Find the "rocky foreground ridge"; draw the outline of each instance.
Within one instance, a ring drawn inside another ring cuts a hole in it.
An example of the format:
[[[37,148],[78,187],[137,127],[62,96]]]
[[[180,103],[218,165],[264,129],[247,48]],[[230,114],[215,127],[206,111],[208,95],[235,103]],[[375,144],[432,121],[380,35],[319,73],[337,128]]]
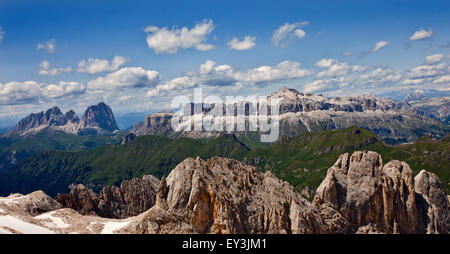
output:
[[[289,184],[276,178],[271,172],[262,173],[254,168],[235,160],[217,157],[206,160],[188,158],[178,165],[167,177],[160,180],[148,176],[123,182],[120,187],[105,187],[100,194],[96,194],[79,184],[68,194],[57,196],[59,203],[39,191],[25,196],[15,194],[6,198],[0,198],[0,232],[23,233],[33,226],[35,230],[62,233],[275,233],[448,233],[450,226],[449,201],[436,175],[423,170],[415,178],[407,163],[394,160],[384,165],[381,157],[375,152],[359,151],[350,155],[344,153],[330,169],[317,191],[312,203],[305,199]],[[22,227],[14,227],[14,220],[20,221]]]
[[[73,110],[69,110],[64,115],[58,107],[54,107],[45,111],[42,111],[38,113],[32,113],[18,122],[14,129],[6,133],[5,135],[22,135],[35,133],[45,128],[49,128],[53,130],[57,130],[73,134],[95,134],[105,132],[111,132],[119,130],[116,123],[113,112],[109,106],[102,102],[98,103],[100,104],[89,106],[85,111],[81,119],[77,115]]]

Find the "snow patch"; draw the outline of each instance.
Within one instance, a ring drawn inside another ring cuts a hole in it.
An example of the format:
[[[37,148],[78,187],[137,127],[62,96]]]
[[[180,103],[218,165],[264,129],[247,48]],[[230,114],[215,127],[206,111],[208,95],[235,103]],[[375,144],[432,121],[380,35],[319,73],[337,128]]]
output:
[[[104,224],[104,227],[101,233],[102,234],[113,234],[113,230],[114,231],[118,229],[122,228],[126,226],[131,222],[127,221],[125,222],[108,222]]]
[[[28,234],[54,234],[54,232],[42,227],[26,222],[12,216],[8,215],[4,216],[0,216],[0,227],[5,226],[21,233]]]
[[[49,227],[54,228],[66,228],[70,226],[70,225],[64,222],[60,217],[56,217],[54,216],[54,212],[49,212],[51,213],[46,213],[35,217],[34,218],[47,220],[48,219],[52,221],[50,222],[46,221],[42,221],[42,223]]]

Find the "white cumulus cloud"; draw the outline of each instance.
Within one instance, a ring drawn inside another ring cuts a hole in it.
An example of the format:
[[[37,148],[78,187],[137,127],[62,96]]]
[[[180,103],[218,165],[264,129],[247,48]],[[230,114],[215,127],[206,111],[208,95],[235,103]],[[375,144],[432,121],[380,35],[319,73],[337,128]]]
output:
[[[48,53],[52,54],[56,52],[57,45],[56,44],[56,39],[52,39],[46,42],[40,43],[36,46],[37,51],[38,50],[43,49],[47,51]]]
[[[72,95],[83,94],[86,90],[86,86],[77,82],[69,82],[61,81],[57,84],[50,84],[43,87],[43,95],[48,98],[54,99],[68,96]]]
[[[294,32],[295,36],[301,39],[302,39],[306,36],[306,32],[304,30],[300,29],[296,29]]]
[[[45,60],[40,63],[40,68],[38,72],[39,75],[43,75],[54,76],[58,75],[64,72],[71,72],[72,70],[72,69],[69,65],[69,67],[62,68],[64,67],[56,68],[52,68],[50,67],[50,63],[47,61]]]
[[[419,40],[427,38],[431,36],[432,36],[433,32],[431,28],[428,31],[424,29],[421,29],[415,32],[409,39],[410,40]]]
[[[35,81],[30,81],[20,82],[12,81],[5,84],[0,83],[0,105],[11,105],[26,104],[38,101],[41,96],[40,84]]]
[[[377,42],[375,46],[372,50],[372,52],[376,52],[382,48],[383,48],[389,45],[390,43],[391,42],[381,40]]]
[[[433,55],[427,56],[426,59],[426,64],[434,64],[439,62],[443,59],[444,55],[442,54],[435,54]]]
[[[140,67],[126,67],[128,68],[123,68],[107,75],[108,76],[97,78],[88,82],[88,88],[94,90],[114,90],[128,88],[146,87],[150,87],[157,84],[160,80],[160,76],[157,71],[149,70],[145,70]]]
[[[435,84],[446,83],[449,83],[450,85],[450,73],[449,75],[445,75],[440,77],[432,82]]]
[[[272,41],[275,46],[285,47],[288,43],[288,39],[294,38],[298,38],[302,39],[306,36],[306,32],[299,28],[309,24],[308,20],[303,22],[292,23],[286,23],[275,30],[272,36]]]
[[[345,75],[349,73],[358,72],[362,72],[366,70],[366,67],[358,65],[352,65],[345,62],[340,62],[336,59],[320,59],[322,60],[317,61],[315,65],[320,68],[326,68],[326,70],[321,71],[316,74],[317,79],[318,78],[329,77],[337,77]]]
[[[336,63],[337,63],[337,60],[335,59],[330,59],[332,58],[328,59],[324,58],[325,59],[322,59],[316,62],[315,65],[316,66],[320,68],[326,68],[330,67]]]
[[[83,94],[87,91],[85,85],[75,82],[69,82],[61,81],[57,84],[45,84],[30,80],[24,82],[12,81],[5,84],[0,83],[0,105],[14,105],[33,104],[47,101],[50,99],[57,99],[73,95]]]
[[[181,29],[173,28],[169,30],[167,27],[160,28],[153,26],[146,27],[144,31],[148,34],[146,38],[147,45],[157,53],[161,53],[172,54],[177,53],[179,49],[185,49],[193,47],[198,50],[203,51],[212,50],[214,46],[206,43],[207,37],[213,31],[215,27],[212,20],[204,20],[203,22],[196,24],[193,28],[183,27]]]
[[[256,45],[255,41],[256,39],[257,38],[249,35],[247,36],[245,36],[244,40],[241,41],[237,38],[233,38],[228,44],[230,49],[239,50],[239,51],[244,50],[248,50],[252,48]]]
[[[171,93],[175,93],[181,90],[198,86],[219,87],[240,87],[243,85],[247,85],[251,86],[256,85],[263,85],[288,80],[292,80],[304,77],[312,73],[308,70],[300,68],[300,62],[284,61],[274,66],[262,66],[248,70],[245,72],[239,71],[227,64],[217,66],[214,61],[209,60],[202,64],[201,64],[199,72],[192,72],[185,75],[166,82],[146,92],[148,96],[154,96]]]
[[[93,74],[104,72],[109,72],[114,71],[118,69],[122,66],[126,64],[130,59],[126,57],[118,56],[116,56],[110,61],[106,59],[90,58],[87,60],[82,60],[78,63],[78,67],[77,71],[80,72],[88,73]]]

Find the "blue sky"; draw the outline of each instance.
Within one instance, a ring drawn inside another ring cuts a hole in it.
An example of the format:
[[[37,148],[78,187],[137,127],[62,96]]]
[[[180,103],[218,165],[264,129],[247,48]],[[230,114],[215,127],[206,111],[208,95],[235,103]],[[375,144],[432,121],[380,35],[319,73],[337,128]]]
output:
[[[173,96],[192,93],[194,87],[204,87],[207,93],[222,95],[247,94],[268,94],[285,85],[304,91],[329,95],[349,95],[367,93],[379,94],[406,89],[425,89],[450,90],[449,62],[450,46],[450,1],[220,1],[15,1],[1,0],[0,7],[0,117],[23,115],[58,104],[64,111],[74,107],[79,113],[88,105],[102,100],[111,105],[115,112],[151,112],[166,108]]]

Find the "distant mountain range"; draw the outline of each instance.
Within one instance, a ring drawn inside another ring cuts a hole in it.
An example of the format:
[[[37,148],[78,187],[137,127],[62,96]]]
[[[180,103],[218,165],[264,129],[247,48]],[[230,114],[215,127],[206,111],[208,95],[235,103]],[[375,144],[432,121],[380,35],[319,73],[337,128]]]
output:
[[[359,96],[329,98],[319,95],[302,93],[294,89],[282,88],[268,98],[280,97],[280,137],[294,137],[307,132],[319,132],[329,129],[342,129],[353,125],[370,130],[387,143],[393,145],[415,141],[424,135],[428,135],[432,138],[439,139],[450,131],[449,120],[449,111],[450,97],[430,98],[425,97],[424,93],[416,92],[405,97],[401,102],[369,95]],[[80,120],[72,109],[63,114],[57,106],[45,111],[31,114],[19,121],[15,128],[0,136],[0,171],[16,165],[36,152],[50,150],[77,151],[90,149],[107,144],[120,144],[123,134],[128,133],[121,142],[125,143],[132,140],[137,136],[154,135],[172,138],[187,137],[197,139],[210,139],[224,135],[219,132],[194,131],[174,132],[171,126],[171,120],[174,113],[170,111],[164,111],[148,115],[143,122],[137,122],[131,129],[120,132],[112,109],[102,102],[87,108]],[[239,141],[250,147],[270,145],[259,142],[260,132],[232,132]],[[121,125],[126,126],[143,116],[141,113],[129,113],[120,118]],[[203,113],[218,105],[204,105]]]
[[[370,95],[328,98],[321,95],[305,94],[294,89],[282,88],[267,98],[280,97],[280,136],[294,136],[306,132],[316,132],[328,129],[340,129],[354,125],[371,130],[387,143],[392,144],[398,144],[412,142],[424,135],[429,135],[434,138],[439,139],[449,132],[448,119],[450,112],[448,105],[450,101],[449,97],[426,99],[419,101],[411,101],[411,105],[408,101],[400,102]],[[129,131],[137,136],[146,135],[161,135],[171,137],[209,138],[220,135],[220,132],[192,131],[174,132],[170,124],[174,113],[165,111],[147,116],[144,122],[137,122]],[[233,133],[243,140],[247,140],[251,143],[255,143],[259,135],[248,131]],[[208,105],[203,104],[203,113],[213,109],[218,106],[214,104]]]
[[[0,136],[0,172],[8,168],[15,166],[38,151],[52,150],[75,151],[90,149],[106,144],[119,143],[121,142],[122,133],[120,133],[115,121],[114,114],[109,106],[102,102],[88,107],[80,120],[73,110],[69,110],[64,115],[58,107],[54,107],[44,112],[35,113],[31,114],[19,121],[17,125],[11,130]]]
[[[433,138],[439,139],[450,131],[449,121],[450,117],[450,97],[428,98],[422,93],[416,92],[405,97],[401,102],[369,95],[331,98],[315,94],[305,94],[294,89],[284,87],[267,97],[271,99],[275,97],[280,98],[280,136],[294,136],[306,132],[316,132],[328,129],[339,129],[355,125],[372,131],[389,144],[398,144],[412,142],[424,135],[429,135]],[[54,107],[44,112],[34,113],[19,121],[13,130],[3,134],[4,137],[30,135],[36,134],[43,129],[57,130],[76,135],[101,135],[115,133],[119,131],[113,112],[109,106],[102,102],[97,105],[89,106],[80,120],[73,109],[63,114],[58,107]],[[135,123],[129,131],[137,136],[146,135],[160,135],[173,138],[177,137],[208,138],[219,136],[221,132],[191,131],[174,132],[171,125],[171,120],[174,113],[170,111],[163,111],[146,116],[145,121]],[[247,143],[258,143],[259,133],[247,131],[242,132],[237,131],[232,132]],[[131,114],[121,116],[121,126],[127,126],[143,115],[139,113]],[[214,104],[202,104],[202,115],[218,106]],[[192,103],[185,108],[193,107]],[[236,112],[236,105],[232,108]],[[225,111],[230,108],[224,107]]]
[[[14,129],[4,134],[3,136],[24,135],[37,133],[43,129],[47,128],[53,130],[57,130],[77,135],[98,134],[105,134],[103,133],[118,131],[119,129],[116,124],[113,112],[109,106],[102,102],[98,103],[100,104],[89,106],[85,111],[81,120],[73,110],[69,110],[64,115],[58,107],[54,107],[44,112],[42,111],[38,113],[33,113],[18,122]]]

